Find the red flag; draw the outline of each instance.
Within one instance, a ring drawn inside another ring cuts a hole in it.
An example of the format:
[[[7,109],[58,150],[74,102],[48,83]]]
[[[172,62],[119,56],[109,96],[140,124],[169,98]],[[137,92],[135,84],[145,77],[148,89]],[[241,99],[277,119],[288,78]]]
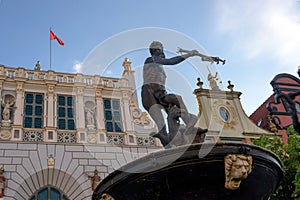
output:
[[[50,40],[57,40],[57,41],[60,45],[64,46],[64,42],[54,34],[52,30],[50,30]]]

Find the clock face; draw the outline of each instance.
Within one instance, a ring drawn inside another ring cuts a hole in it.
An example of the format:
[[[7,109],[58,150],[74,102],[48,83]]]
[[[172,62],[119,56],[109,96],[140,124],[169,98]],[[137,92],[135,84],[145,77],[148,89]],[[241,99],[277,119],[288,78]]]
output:
[[[222,106],[222,107],[219,108],[219,114],[221,118],[224,122],[230,122],[230,113],[227,108]]]

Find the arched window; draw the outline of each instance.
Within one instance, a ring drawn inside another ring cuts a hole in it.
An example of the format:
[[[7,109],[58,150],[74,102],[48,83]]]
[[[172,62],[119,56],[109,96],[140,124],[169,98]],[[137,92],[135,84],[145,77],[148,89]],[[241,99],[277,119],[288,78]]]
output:
[[[52,187],[48,186],[48,187],[42,189],[36,192],[30,199],[31,200],[69,200],[62,192]]]

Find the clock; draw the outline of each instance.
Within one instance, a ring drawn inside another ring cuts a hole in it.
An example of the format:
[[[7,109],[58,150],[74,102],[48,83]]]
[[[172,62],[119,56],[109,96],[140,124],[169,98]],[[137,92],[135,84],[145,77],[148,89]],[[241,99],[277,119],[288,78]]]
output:
[[[219,115],[223,121],[227,123],[230,122],[230,112],[226,107],[222,106],[220,107],[219,108]]]
[[[223,126],[226,130],[227,128],[234,129],[235,127],[238,123],[238,118],[236,114],[236,112],[234,108],[229,101],[220,100],[216,100],[213,104],[213,110],[212,114],[214,119],[215,119],[215,122]]]

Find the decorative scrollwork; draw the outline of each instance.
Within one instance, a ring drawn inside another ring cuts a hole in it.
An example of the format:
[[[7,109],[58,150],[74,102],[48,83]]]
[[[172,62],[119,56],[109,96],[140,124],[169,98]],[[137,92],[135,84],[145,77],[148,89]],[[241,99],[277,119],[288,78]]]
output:
[[[140,108],[139,109],[135,102],[130,102],[130,109],[133,119],[134,124],[140,125],[144,127],[147,126],[151,125],[152,121],[151,121],[147,112],[142,112]]]

